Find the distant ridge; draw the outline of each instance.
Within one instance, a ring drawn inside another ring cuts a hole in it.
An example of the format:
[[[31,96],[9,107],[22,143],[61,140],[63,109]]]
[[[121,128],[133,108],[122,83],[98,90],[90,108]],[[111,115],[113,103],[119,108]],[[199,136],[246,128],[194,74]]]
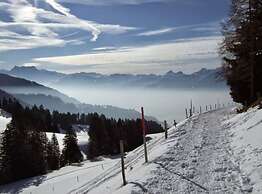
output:
[[[65,76],[65,74],[59,73],[54,71],[50,71],[41,69],[41,70],[34,66],[15,66],[15,67],[10,70],[11,71],[1,70],[0,72],[8,74],[14,76],[27,79],[28,80],[35,81],[42,84],[46,84],[55,82]]]
[[[96,87],[102,86],[111,87],[132,87],[155,88],[218,88],[222,88],[226,87],[226,83],[222,75],[222,68],[212,69],[206,69],[204,68],[194,73],[190,74],[185,74],[181,71],[177,72],[169,71],[164,75],[148,74],[139,74],[135,75],[131,74],[115,74],[107,75],[96,73],[87,73],[83,72],[70,74],[66,74],[60,73],[53,71],[44,70],[40,70],[33,66],[29,67],[20,67],[16,66],[10,71],[2,70],[0,72],[14,76],[23,78],[45,84],[54,87],[58,86],[58,87],[62,86],[79,87],[83,86]]]
[[[15,77],[5,74],[1,74],[0,72],[0,89],[12,94],[20,94],[18,93],[27,94],[44,94],[49,95],[56,96],[60,98],[64,101],[68,103],[80,103],[80,102],[73,98],[69,97],[66,95],[58,91],[40,84],[36,83],[37,82],[27,80],[22,78]]]

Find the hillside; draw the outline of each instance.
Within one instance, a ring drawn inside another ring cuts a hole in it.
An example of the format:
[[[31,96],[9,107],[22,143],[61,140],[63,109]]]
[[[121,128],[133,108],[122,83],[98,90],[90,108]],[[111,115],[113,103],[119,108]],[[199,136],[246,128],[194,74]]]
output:
[[[35,82],[31,81],[21,78],[10,76],[6,74],[0,74],[0,89],[12,94],[42,94],[55,96],[60,98],[64,101],[68,103],[79,103],[78,101],[72,98],[65,95],[58,91]]]
[[[262,175],[262,169],[261,165],[262,159],[261,151],[262,147],[261,130],[262,125],[261,118],[262,110],[254,108],[245,113],[236,115],[234,108],[228,108],[204,113],[200,115],[195,115],[191,118],[179,123],[177,127],[173,127],[169,129],[169,136],[166,141],[163,134],[148,135],[152,139],[148,141],[149,163],[144,164],[143,145],[125,156],[126,170],[126,176],[128,183],[126,186],[122,186],[120,158],[102,158],[98,161],[93,162],[87,161],[80,167],[66,167],[60,170],[47,175],[46,177],[38,177],[4,186],[0,187],[0,189],[3,193],[14,192],[18,190],[22,193],[36,192],[41,194],[46,192],[59,193],[82,193],[86,192],[95,194],[102,193],[210,193],[261,193],[262,189],[261,179]],[[33,183],[37,180],[41,180],[39,183]]]
[[[14,96],[10,95],[12,94],[9,94],[6,92],[0,89],[0,100],[2,100],[3,98],[10,99],[8,98],[13,99],[14,99]]]
[[[119,118],[123,118],[135,119],[140,117],[140,113],[138,111],[127,109],[117,107],[108,105],[94,105],[82,103],[77,100],[66,95],[56,90],[37,83],[35,82],[20,78],[14,77],[4,74],[0,74],[0,95],[11,96],[15,97],[22,102],[22,104],[32,105],[36,104],[37,105],[43,105],[47,108],[51,110],[57,110],[61,112],[82,113],[92,113],[96,112],[100,114],[103,114],[108,117],[112,117],[117,119]],[[151,120],[156,120],[154,117],[146,117]]]
[[[10,99],[14,100],[15,98],[17,101],[18,97],[17,99],[16,96],[10,94],[0,89],[0,98],[1,102],[4,98],[6,99]],[[21,99],[19,99],[20,104],[24,106],[30,106],[30,103],[24,103],[26,102]]]
[[[132,119],[140,118],[141,115],[138,111],[130,109],[126,109],[118,107],[107,105],[94,105],[83,103],[73,104],[75,103],[65,103],[64,101],[57,97],[49,95],[41,94],[15,94],[15,97],[27,103],[32,105],[36,104],[38,106],[43,105],[47,108],[52,111],[54,110],[58,110],[59,112],[84,113],[89,114],[87,113],[92,113],[96,112],[99,114],[104,114],[106,117],[111,118],[111,117],[116,119],[120,118],[125,119],[125,118]],[[149,120],[155,120],[157,119],[151,116],[147,116],[145,117]]]

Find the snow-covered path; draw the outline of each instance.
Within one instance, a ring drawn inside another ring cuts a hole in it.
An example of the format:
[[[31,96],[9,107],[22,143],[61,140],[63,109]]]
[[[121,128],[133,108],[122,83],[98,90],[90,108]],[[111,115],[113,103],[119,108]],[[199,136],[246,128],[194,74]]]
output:
[[[240,162],[235,159],[231,144],[232,139],[230,126],[225,123],[236,114],[231,112],[231,108],[202,113],[201,115],[196,115],[189,119],[179,124],[177,128],[173,127],[169,130],[169,136],[167,140],[164,139],[164,135],[160,133],[157,143],[151,143],[149,151],[149,164],[144,163],[143,157],[132,166],[132,170],[127,168],[127,186],[122,187],[121,174],[116,175],[110,179],[102,182],[91,189],[88,193],[94,194],[103,193],[133,193],[131,194],[141,193],[159,194],[176,193],[248,193],[252,192],[252,186],[248,177],[240,169]],[[84,189],[82,192],[88,191]]]
[[[228,193],[240,193],[251,192],[252,188],[249,184],[248,179],[240,171],[238,163],[234,160],[229,140],[229,132],[227,128],[223,126],[223,121],[228,118],[229,110],[222,110],[206,113],[194,117],[188,120],[186,124],[180,127],[174,135],[170,137],[171,141],[177,138],[177,143],[164,154],[153,162],[159,165],[156,170],[153,171],[154,176],[146,181],[147,182],[144,187],[147,188],[148,193]]]

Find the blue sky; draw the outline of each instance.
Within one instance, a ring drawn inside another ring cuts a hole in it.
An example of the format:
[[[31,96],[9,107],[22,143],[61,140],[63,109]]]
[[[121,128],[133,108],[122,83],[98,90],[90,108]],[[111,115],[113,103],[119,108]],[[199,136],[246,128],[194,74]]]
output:
[[[222,38],[220,32],[220,22],[226,18],[229,6],[229,0],[102,0],[5,0],[0,2],[0,69],[11,69],[14,65],[25,66],[35,65],[41,68],[69,73],[83,71],[87,72],[114,73],[164,73],[170,70],[176,71],[193,72],[203,68],[214,68],[219,66],[221,62],[217,53],[218,45]]]

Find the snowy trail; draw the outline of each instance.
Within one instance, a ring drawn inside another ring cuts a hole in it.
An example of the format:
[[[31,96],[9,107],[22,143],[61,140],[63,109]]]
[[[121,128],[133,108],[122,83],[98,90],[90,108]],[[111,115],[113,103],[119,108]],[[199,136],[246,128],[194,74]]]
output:
[[[89,193],[93,194],[108,193],[135,194],[146,193],[150,194],[197,193],[219,193],[223,194],[238,193],[251,193],[253,190],[252,184],[249,179],[241,169],[239,159],[236,159],[231,145],[232,139],[230,126],[225,123],[236,114],[232,112],[232,108],[211,111],[195,116],[179,124],[176,128],[172,127],[169,131],[169,136],[166,141],[163,134],[159,136],[156,140],[149,145],[149,163],[145,164],[143,155],[138,157],[137,160],[131,158],[133,170],[126,169],[127,178],[128,184],[123,188],[120,170],[114,172],[113,175],[99,181],[98,184],[89,185],[86,189],[84,188],[78,193]],[[128,161],[127,166],[131,165]],[[142,152],[141,148],[137,148]]]
[[[149,193],[245,193],[252,192],[252,188],[249,184],[248,179],[245,175],[240,172],[240,168],[233,157],[232,151],[230,146],[228,129],[222,124],[229,114],[229,110],[222,109],[217,111],[205,113],[201,115],[198,115],[188,120],[188,122],[177,130],[177,133],[170,137],[171,140],[177,138],[177,143],[173,146],[164,154],[153,162],[159,165],[152,173],[153,177],[147,180],[144,186]]]

